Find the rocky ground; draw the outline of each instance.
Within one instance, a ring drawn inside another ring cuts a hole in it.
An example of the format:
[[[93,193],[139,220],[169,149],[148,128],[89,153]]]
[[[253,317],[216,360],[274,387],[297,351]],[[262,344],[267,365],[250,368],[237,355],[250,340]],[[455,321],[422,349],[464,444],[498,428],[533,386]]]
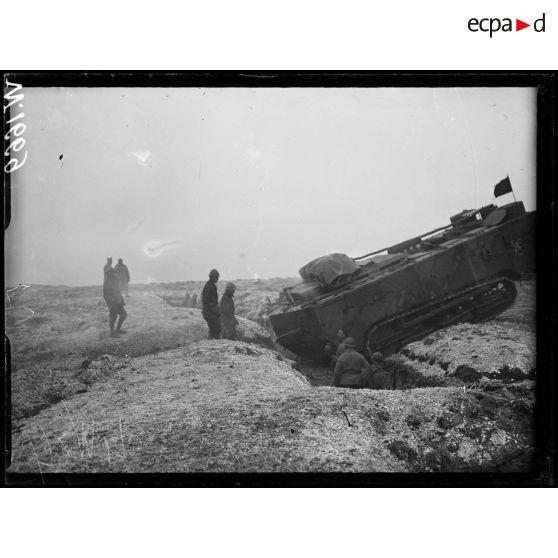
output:
[[[532,454],[535,369],[534,292],[531,284],[523,283],[515,306],[496,320],[481,324],[461,324],[433,334],[390,358],[386,365],[396,373],[398,389],[394,391],[344,390],[331,387],[328,367],[308,363],[298,364],[273,349],[268,333],[251,320],[240,317],[240,341],[206,341],[206,327],[199,310],[176,305],[184,284],[132,286],[128,302],[127,334],[115,340],[107,337],[107,313],[98,287],[33,287],[12,294],[6,317],[7,329],[12,345],[12,464],[8,472],[201,472],[332,471],[363,472],[388,471],[528,471]],[[239,314],[257,316],[267,296],[274,296],[283,285],[250,285],[243,285],[244,305],[238,301]]]

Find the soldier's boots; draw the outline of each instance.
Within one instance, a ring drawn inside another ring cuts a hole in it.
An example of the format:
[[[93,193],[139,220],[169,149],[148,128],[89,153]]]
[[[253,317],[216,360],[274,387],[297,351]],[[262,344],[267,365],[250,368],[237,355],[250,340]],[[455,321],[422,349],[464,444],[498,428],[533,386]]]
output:
[[[119,318],[116,324],[116,333],[121,334],[127,333],[126,330],[121,329],[126,316],[125,315],[124,319]]]

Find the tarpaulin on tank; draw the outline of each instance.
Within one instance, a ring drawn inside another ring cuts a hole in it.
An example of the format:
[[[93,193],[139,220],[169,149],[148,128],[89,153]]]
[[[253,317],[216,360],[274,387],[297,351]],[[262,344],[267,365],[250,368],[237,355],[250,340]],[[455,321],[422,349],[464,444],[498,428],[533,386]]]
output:
[[[345,254],[339,253],[332,253],[313,260],[300,269],[299,273],[303,280],[308,281],[316,281],[325,287],[335,287],[344,284],[352,275],[360,270],[360,266],[351,258]]]

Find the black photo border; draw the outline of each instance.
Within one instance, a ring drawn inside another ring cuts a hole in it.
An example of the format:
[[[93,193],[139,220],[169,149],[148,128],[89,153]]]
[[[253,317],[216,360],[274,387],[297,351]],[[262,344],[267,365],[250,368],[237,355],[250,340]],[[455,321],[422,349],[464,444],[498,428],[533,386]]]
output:
[[[2,425],[0,442],[4,457],[0,462],[2,484],[12,487],[330,487],[553,487],[556,481],[556,439],[555,420],[556,382],[554,377],[556,362],[556,240],[555,217],[556,181],[556,71],[411,71],[388,72],[364,71],[206,71],[116,71],[32,71],[3,73],[3,84],[9,81],[23,84],[24,88],[41,87],[145,87],[161,88],[176,87],[244,87],[248,88],[285,87],[394,87],[398,88],[421,87],[439,88],[468,87],[535,87],[537,91],[537,132],[536,165],[537,180],[536,277],[537,364],[535,422],[535,450],[532,473],[245,473],[47,474],[10,473],[7,467],[10,458],[11,434],[9,339],[5,336],[5,371],[1,385]],[[4,231],[10,225],[10,174],[4,173]],[[4,135],[9,114],[8,110],[4,115]],[[4,138],[4,151],[9,142]]]

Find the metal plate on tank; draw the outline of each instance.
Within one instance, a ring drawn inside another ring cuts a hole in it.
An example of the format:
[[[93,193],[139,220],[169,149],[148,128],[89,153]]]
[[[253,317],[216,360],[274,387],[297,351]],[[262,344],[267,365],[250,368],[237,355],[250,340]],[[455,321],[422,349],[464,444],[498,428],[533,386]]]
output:
[[[499,208],[489,214],[483,221],[484,225],[488,227],[492,227],[497,225],[501,223],[505,218],[507,213],[506,209]]]

